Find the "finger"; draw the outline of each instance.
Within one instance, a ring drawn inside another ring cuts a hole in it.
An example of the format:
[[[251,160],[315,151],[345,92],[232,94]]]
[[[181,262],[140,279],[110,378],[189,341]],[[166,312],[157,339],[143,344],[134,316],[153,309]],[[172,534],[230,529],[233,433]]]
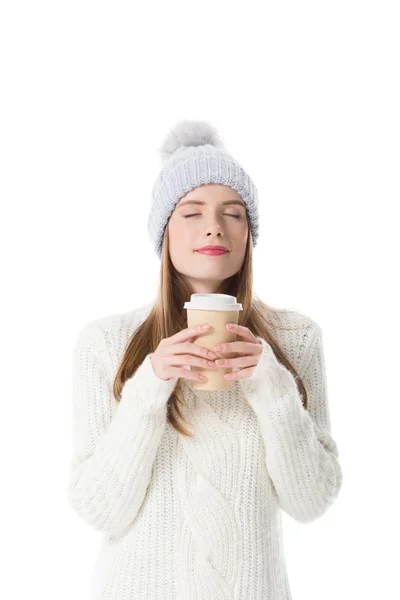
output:
[[[245,342],[240,341],[236,342],[230,342],[223,344],[218,344],[218,351],[215,346],[213,350],[219,354],[234,352],[240,352],[246,354],[256,354],[259,350],[259,344],[256,345],[252,342]]]
[[[199,358],[190,354],[182,354],[178,355],[174,355],[166,357],[163,357],[165,362],[169,365],[176,366],[189,365],[197,367],[201,367],[206,369],[209,368],[208,362],[209,358]]]
[[[209,354],[210,350],[206,347],[191,343],[192,342],[182,342],[184,343],[173,344],[168,347],[168,354],[187,354],[189,353],[198,356],[206,358],[216,358],[216,353],[211,352],[212,356]]]
[[[219,367],[229,367],[236,368],[256,366],[255,360],[255,356],[246,356],[244,357],[224,359],[219,359],[215,360],[215,364]]]
[[[226,329],[241,336],[245,338],[249,341],[253,341],[257,340],[256,336],[246,327],[233,323],[231,323],[226,325]]]
[[[191,380],[195,380],[204,381],[208,380],[207,376],[203,375],[196,371],[189,370],[184,367],[173,367],[168,370],[172,373],[171,377],[177,377]]]
[[[203,325],[200,325],[182,330],[173,335],[168,339],[174,343],[178,342],[182,342],[198,336],[208,331],[210,327],[209,325],[205,324],[207,327],[206,329],[202,329]]]
[[[254,371],[255,367],[253,366],[248,368],[242,369],[238,371],[224,374],[224,379],[234,380],[248,378],[250,378]]]

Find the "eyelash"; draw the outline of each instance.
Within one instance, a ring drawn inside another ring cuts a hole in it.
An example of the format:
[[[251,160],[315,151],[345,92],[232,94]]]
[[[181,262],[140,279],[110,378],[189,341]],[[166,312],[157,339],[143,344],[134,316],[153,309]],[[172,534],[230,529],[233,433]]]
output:
[[[239,215],[235,215],[229,214],[225,216],[231,216],[237,219],[241,219],[241,216]],[[186,218],[194,216],[199,216],[199,214],[189,214],[191,215],[187,215],[182,218]]]

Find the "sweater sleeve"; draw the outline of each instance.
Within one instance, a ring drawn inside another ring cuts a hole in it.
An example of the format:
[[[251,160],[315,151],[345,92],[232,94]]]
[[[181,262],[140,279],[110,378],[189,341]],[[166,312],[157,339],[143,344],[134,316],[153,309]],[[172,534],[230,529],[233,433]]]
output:
[[[113,376],[112,369],[107,368],[107,350],[103,332],[94,321],[84,327],[78,335],[73,352],[72,387],[73,409],[73,425],[72,429],[73,451],[70,467],[70,477],[67,493],[68,500],[75,512],[88,524],[100,532],[111,534],[119,534],[134,521],[142,504],[151,478],[153,464],[166,424],[168,398],[176,385],[177,379],[161,380],[154,372],[151,361],[151,354],[147,355],[132,377],[126,381],[119,402],[112,395]]]
[[[263,346],[263,352],[255,370],[250,378],[240,380],[244,391],[259,421],[266,452],[266,465],[282,509],[298,522],[305,523],[310,522],[322,516],[338,495],[342,484],[342,474],[337,446],[331,434],[327,392],[327,384],[323,350],[322,331],[318,324],[313,321],[313,334],[306,350],[307,354],[302,361],[304,373],[299,372],[308,394],[308,411],[303,407],[302,400],[292,373],[277,360],[269,344],[257,335]]]

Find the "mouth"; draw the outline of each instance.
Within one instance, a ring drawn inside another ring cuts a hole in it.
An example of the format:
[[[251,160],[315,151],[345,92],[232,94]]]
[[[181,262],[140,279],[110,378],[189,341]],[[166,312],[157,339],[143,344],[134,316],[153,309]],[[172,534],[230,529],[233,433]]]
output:
[[[223,255],[228,254],[228,250],[224,249],[216,248],[205,248],[197,250],[196,251],[197,253],[212,256],[219,256]]]
[[[229,251],[230,250],[226,247],[222,245],[206,245],[206,246],[196,249],[195,251],[199,252],[212,251],[221,251],[225,253]]]

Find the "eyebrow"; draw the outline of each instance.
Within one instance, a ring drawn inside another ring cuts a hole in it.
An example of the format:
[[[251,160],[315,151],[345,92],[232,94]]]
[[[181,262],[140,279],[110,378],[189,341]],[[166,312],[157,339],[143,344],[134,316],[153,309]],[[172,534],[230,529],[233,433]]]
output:
[[[176,207],[179,208],[188,204],[204,205],[207,203],[206,202],[198,200],[188,200],[184,202],[183,202]],[[222,201],[221,205],[239,205],[245,208],[245,203],[239,200],[228,200],[223,202]]]

